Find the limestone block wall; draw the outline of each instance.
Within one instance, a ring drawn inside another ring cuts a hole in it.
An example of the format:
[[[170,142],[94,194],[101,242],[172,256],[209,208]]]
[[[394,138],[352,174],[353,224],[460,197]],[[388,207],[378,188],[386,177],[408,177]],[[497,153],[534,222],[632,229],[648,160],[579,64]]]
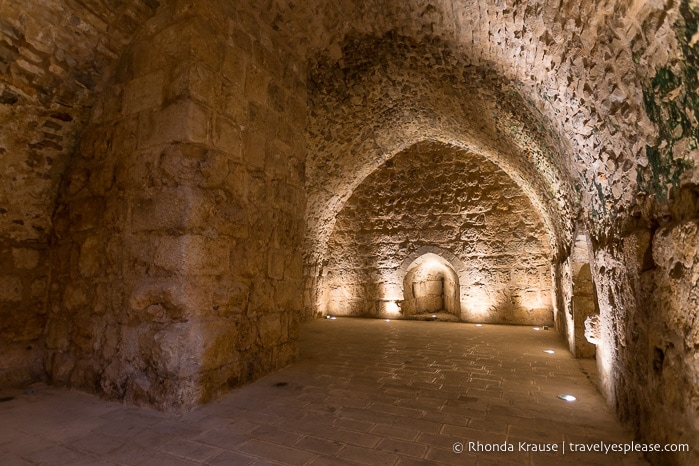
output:
[[[460,318],[467,321],[527,324],[553,324],[550,269],[552,259],[547,235],[542,222],[529,200],[507,175],[492,163],[471,153],[438,143],[424,142],[406,149],[364,180],[354,192],[338,216],[327,250],[322,284],[325,312],[336,315],[400,316],[398,309],[385,308],[386,301],[400,306],[405,298],[404,279],[410,264],[427,250],[445,259],[456,272],[459,284]],[[417,294],[425,284],[418,279],[410,295]]]
[[[695,216],[660,228],[654,235],[651,254],[656,268],[641,272],[641,287],[643,300],[640,304],[639,311],[643,318],[635,318],[632,327],[642,327],[638,340],[632,338],[629,345],[641,354],[638,359],[647,363],[644,370],[630,376],[631,383],[646,383],[647,389],[640,400],[641,414],[652,421],[643,427],[644,435],[668,442],[680,439],[696,448],[699,444],[695,433],[699,431],[699,368],[697,350],[699,343],[699,330],[696,324],[699,314],[699,258],[696,253],[699,248],[699,219]],[[669,426],[660,429],[658,425]]]
[[[134,34],[133,24],[138,24],[154,14],[158,2],[134,0],[118,2],[94,1],[88,6],[80,2],[49,2],[38,0],[7,0],[0,5],[0,156],[0,243],[0,360],[0,387],[22,385],[42,378],[43,338],[47,313],[47,284],[50,279],[48,257],[53,224],[51,219],[62,174],[75,147],[76,134],[83,125],[100,86],[100,76]]]
[[[48,280],[48,252],[45,245],[33,243],[0,243],[0,308],[0,355],[0,387],[8,386],[15,387],[44,379],[43,362],[43,337],[46,315]]]
[[[697,184],[699,180],[697,140],[699,142],[697,71],[699,67],[699,55],[695,46],[699,21],[699,6],[694,2],[682,2],[668,12],[664,27],[672,27],[664,38],[666,53],[678,59],[667,61],[668,55],[658,55],[659,63],[644,80],[643,99],[645,113],[654,126],[655,134],[647,140],[646,161],[637,179],[639,190],[634,207],[621,215],[622,232],[592,237],[595,262],[592,271],[601,314],[601,342],[596,348],[603,389],[609,401],[623,419],[636,426],[642,438],[659,442],[685,442],[691,445],[690,453],[653,455],[652,460],[666,464],[694,464],[699,459],[699,411],[696,406],[696,383],[697,351],[692,336],[695,328],[697,276],[695,263],[699,244],[693,232],[699,214]]]
[[[407,147],[429,138],[476,152],[495,162],[519,185],[541,214],[555,249],[553,281],[559,328],[570,338],[575,266],[571,253],[576,222],[581,218],[591,237],[592,271],[603,329],[597,352],[603,389],[614,408],[648,440],[693,438],[693,454],[675,457],[675,463],[697,463],[696,410],[692,406],[696,351],[691,342],[696,281],[686,244],[697,240],[687,231],[697,217],[698,100],[697,1],[528,2],[516,1],[389,0],[380,2],[286,1],[93,0],[6,0],[0,4],[0,239],[2,274],[2,351],[13,361],[0,382],[32,379],[37,372],[37,336],[51,315],[45,338],[51,354],[48,366],[58,380],[74,380],[78,386],[99,386],[105,359],[127,361],[134,366],[103,379],[117,382],[109,393],[157,393],[149,384],[173,368],[147,370],[171,350],[145,354],[150,341],[171,349],[187,338],[192,349],[202,326],[191,318],[198,287],[191,284],[234,275],[236,283],[265,283],[248,289],[243,286],[235,302],[264,302],[271,309],[285,300],[272,284],[301,268],[286,241],[300,233],[271,234],[258,242],[215,223],[224,215],[206,216],[232,204],[217,199],[235,199],[230,219],[241,213],[241,231],[256,231],[268,221],[247,221],[269,214],[274,225],[289,224],[277,207],[287,202],[293,219],[299,219],[303,145],[297,130],[304,127],[309,142],[306,173],[306,317],[314,314],[328,241],[339,212],[364,178]],[[234,183],[222,182],[218,155],[239,143],[242,149]],[[214,24],[181,23],[184,43],[167,26],[188,15],[206,18]],[[124,334],[144,351],[112,358]],[[235,238],[236,256],[220,264],[221,238]],[[132,293],[145,278],[167,281],[153,292]],[[50,281],[49,312],[41,306],[41,280]],[[119,59],[137,31],[140,35],[126,57]],[[70,163],[60,198],[56,203],[59,181]],[[236,263],[244,270],[228,276]],[[144,23],[159,10],[159,20]],[[306,123],[306,90],[310,107]],[[263,299],[274,288],[274,299]]]
[[[301,309],[302,261],[299,246],[302,240],[304,195],[302,190],[304,100],[303,81],[293,55],[270,39],[271,30],[235,10],[235,6],[205,2],[181,2],[154,17],[124,54],[82,138],[79,153],[66,175],[55,219],[57,244],[52,256],[54,282],[47,336],[47,369],[53,381],[105,394],[111,398],[150,403],[163,408],[184,407],[208,400],[229,389],[295,360],[298,317]]]

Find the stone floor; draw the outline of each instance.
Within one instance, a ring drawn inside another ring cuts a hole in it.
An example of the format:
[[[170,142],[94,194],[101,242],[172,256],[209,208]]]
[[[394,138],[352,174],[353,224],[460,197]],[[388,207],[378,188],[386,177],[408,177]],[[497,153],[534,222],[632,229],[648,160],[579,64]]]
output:
[[[563,443],[631,442],[633,436],[618,424],[576,360],[566,351],[553,330],[534,331],[531,327],[481,326],[455,323],[350,319],[312,321],[302,327],[301,358],[298,363],[233,392],[219,400],[188,413],[176,415],[103,401],[89,395],[43,386],[12,394],[16,397],[0,403],[0,465],[44,464],[49,465],[254,465],[275,464],[310,465],[354,464],[389,465],[484,465],[495,464],[538,465],[607,464],[626,465],[647,464],[637,455],[562,452]],[[549,453],[520,451],[520,442],[554,443],[560,451]],[[481,449],[512,445],[514,452],[473,451],[479,441]],[[562,401],[557,394],[575,394],[576,402]]]

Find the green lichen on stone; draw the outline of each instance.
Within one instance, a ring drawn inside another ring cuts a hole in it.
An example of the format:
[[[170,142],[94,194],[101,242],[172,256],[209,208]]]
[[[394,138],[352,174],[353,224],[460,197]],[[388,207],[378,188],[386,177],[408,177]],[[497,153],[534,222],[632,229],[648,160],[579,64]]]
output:
[[[676,34],[684,59],[673,67],[667,66],[658,69],[650,84],[643,89],[644,106],[648,117],[658,127],[658,137],[654,143],[646,146],[646,156],[649,164],[642,170],[638,170],[637,179],[640,189],[655,195],[659,199],[666,199],[669,187],[678,187],[683,172],[693,166],[688,160],[672,158],[675,144],[684,139],[690,149],[697,146],[699,139],[699,97],[698,92],[699,48],[689,45],[697,29],[699,21],[699,13],[690,9],[688,0],[684,0],[680,6],[680,19],[674,26]]]

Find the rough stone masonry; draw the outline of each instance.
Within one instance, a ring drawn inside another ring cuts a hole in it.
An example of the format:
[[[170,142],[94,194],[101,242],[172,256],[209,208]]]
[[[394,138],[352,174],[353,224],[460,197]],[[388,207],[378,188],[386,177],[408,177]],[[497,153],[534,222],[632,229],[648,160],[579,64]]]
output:
[[[662,457],[662,462],[693,464],[699,454],[698,316],[699,310],[699,169],[699,41],[697,0],[523,1],[388,0],[383,2],[210,0],[5,0],[0,11],[0,384],[15,387],[41,379],[165,409],[191,406],[295,360],[298,323],[344,305],[343,313],[380,313],[406,304],[406,277],[433,258],[443,294],[407,289],[407,306],[439,296],[452,314],[469,321],[478,299],[498,301],[482,310],[496,321],[546,310],[575,355],[592,355],[583,342],[585,320],[599,322],[594,351],[602,390],[611,407],[647,442],[692,444],[692,452]],[[466,215],[480,207],[484,217]],[[348,299],[336,299],[346,285]]]

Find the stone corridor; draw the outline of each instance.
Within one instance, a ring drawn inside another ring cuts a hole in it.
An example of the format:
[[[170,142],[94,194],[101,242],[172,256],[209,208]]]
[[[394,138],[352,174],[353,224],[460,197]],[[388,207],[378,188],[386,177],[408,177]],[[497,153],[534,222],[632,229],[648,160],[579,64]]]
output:
[[[297,363],[184,414],[168,414],[145,407],[123,406],[87,394],[44,386],[35,386],[29,393],[4,391],[2,397],[16,397],[0,404],[0,456],[3,465],[215,465],[280,464],[303,465],[360,464],[413,465],[510,465],[635,465],[648,464],[638,455],[590,453],[519,453],[519,442],[569,444],[628,443],[633,436],[618,423],[590,381],[595,363],[573,359],[554,330],[536,330],[527,326],[476,325],[439,322],[395,321],[341,318],[316,320],[301,325],[301,356]],[[512,444],[516,452],[468,452],[468,441],[484,444]],[[573,394],[578,400],[570,403],[558,398],[559,394]],[[456,443],[467,445],[460,455],[452,451]]]
[[[101,463],[256,462],[473,463],[635,462],[629,457],[451,452],[454,442],[480,437],[487,440],[607,441],[629,439],[617,422],[643,444],[686,444],[688,451],[647,455],[646,460],[658,466],[699,466],[699,0],[1,0],[0,5],[0,393],[1,466],[8,462]],[[556,399],[564,389],[576,392],[575,404]],[[461,323],[394,321],[432,319],[432,314]]]

